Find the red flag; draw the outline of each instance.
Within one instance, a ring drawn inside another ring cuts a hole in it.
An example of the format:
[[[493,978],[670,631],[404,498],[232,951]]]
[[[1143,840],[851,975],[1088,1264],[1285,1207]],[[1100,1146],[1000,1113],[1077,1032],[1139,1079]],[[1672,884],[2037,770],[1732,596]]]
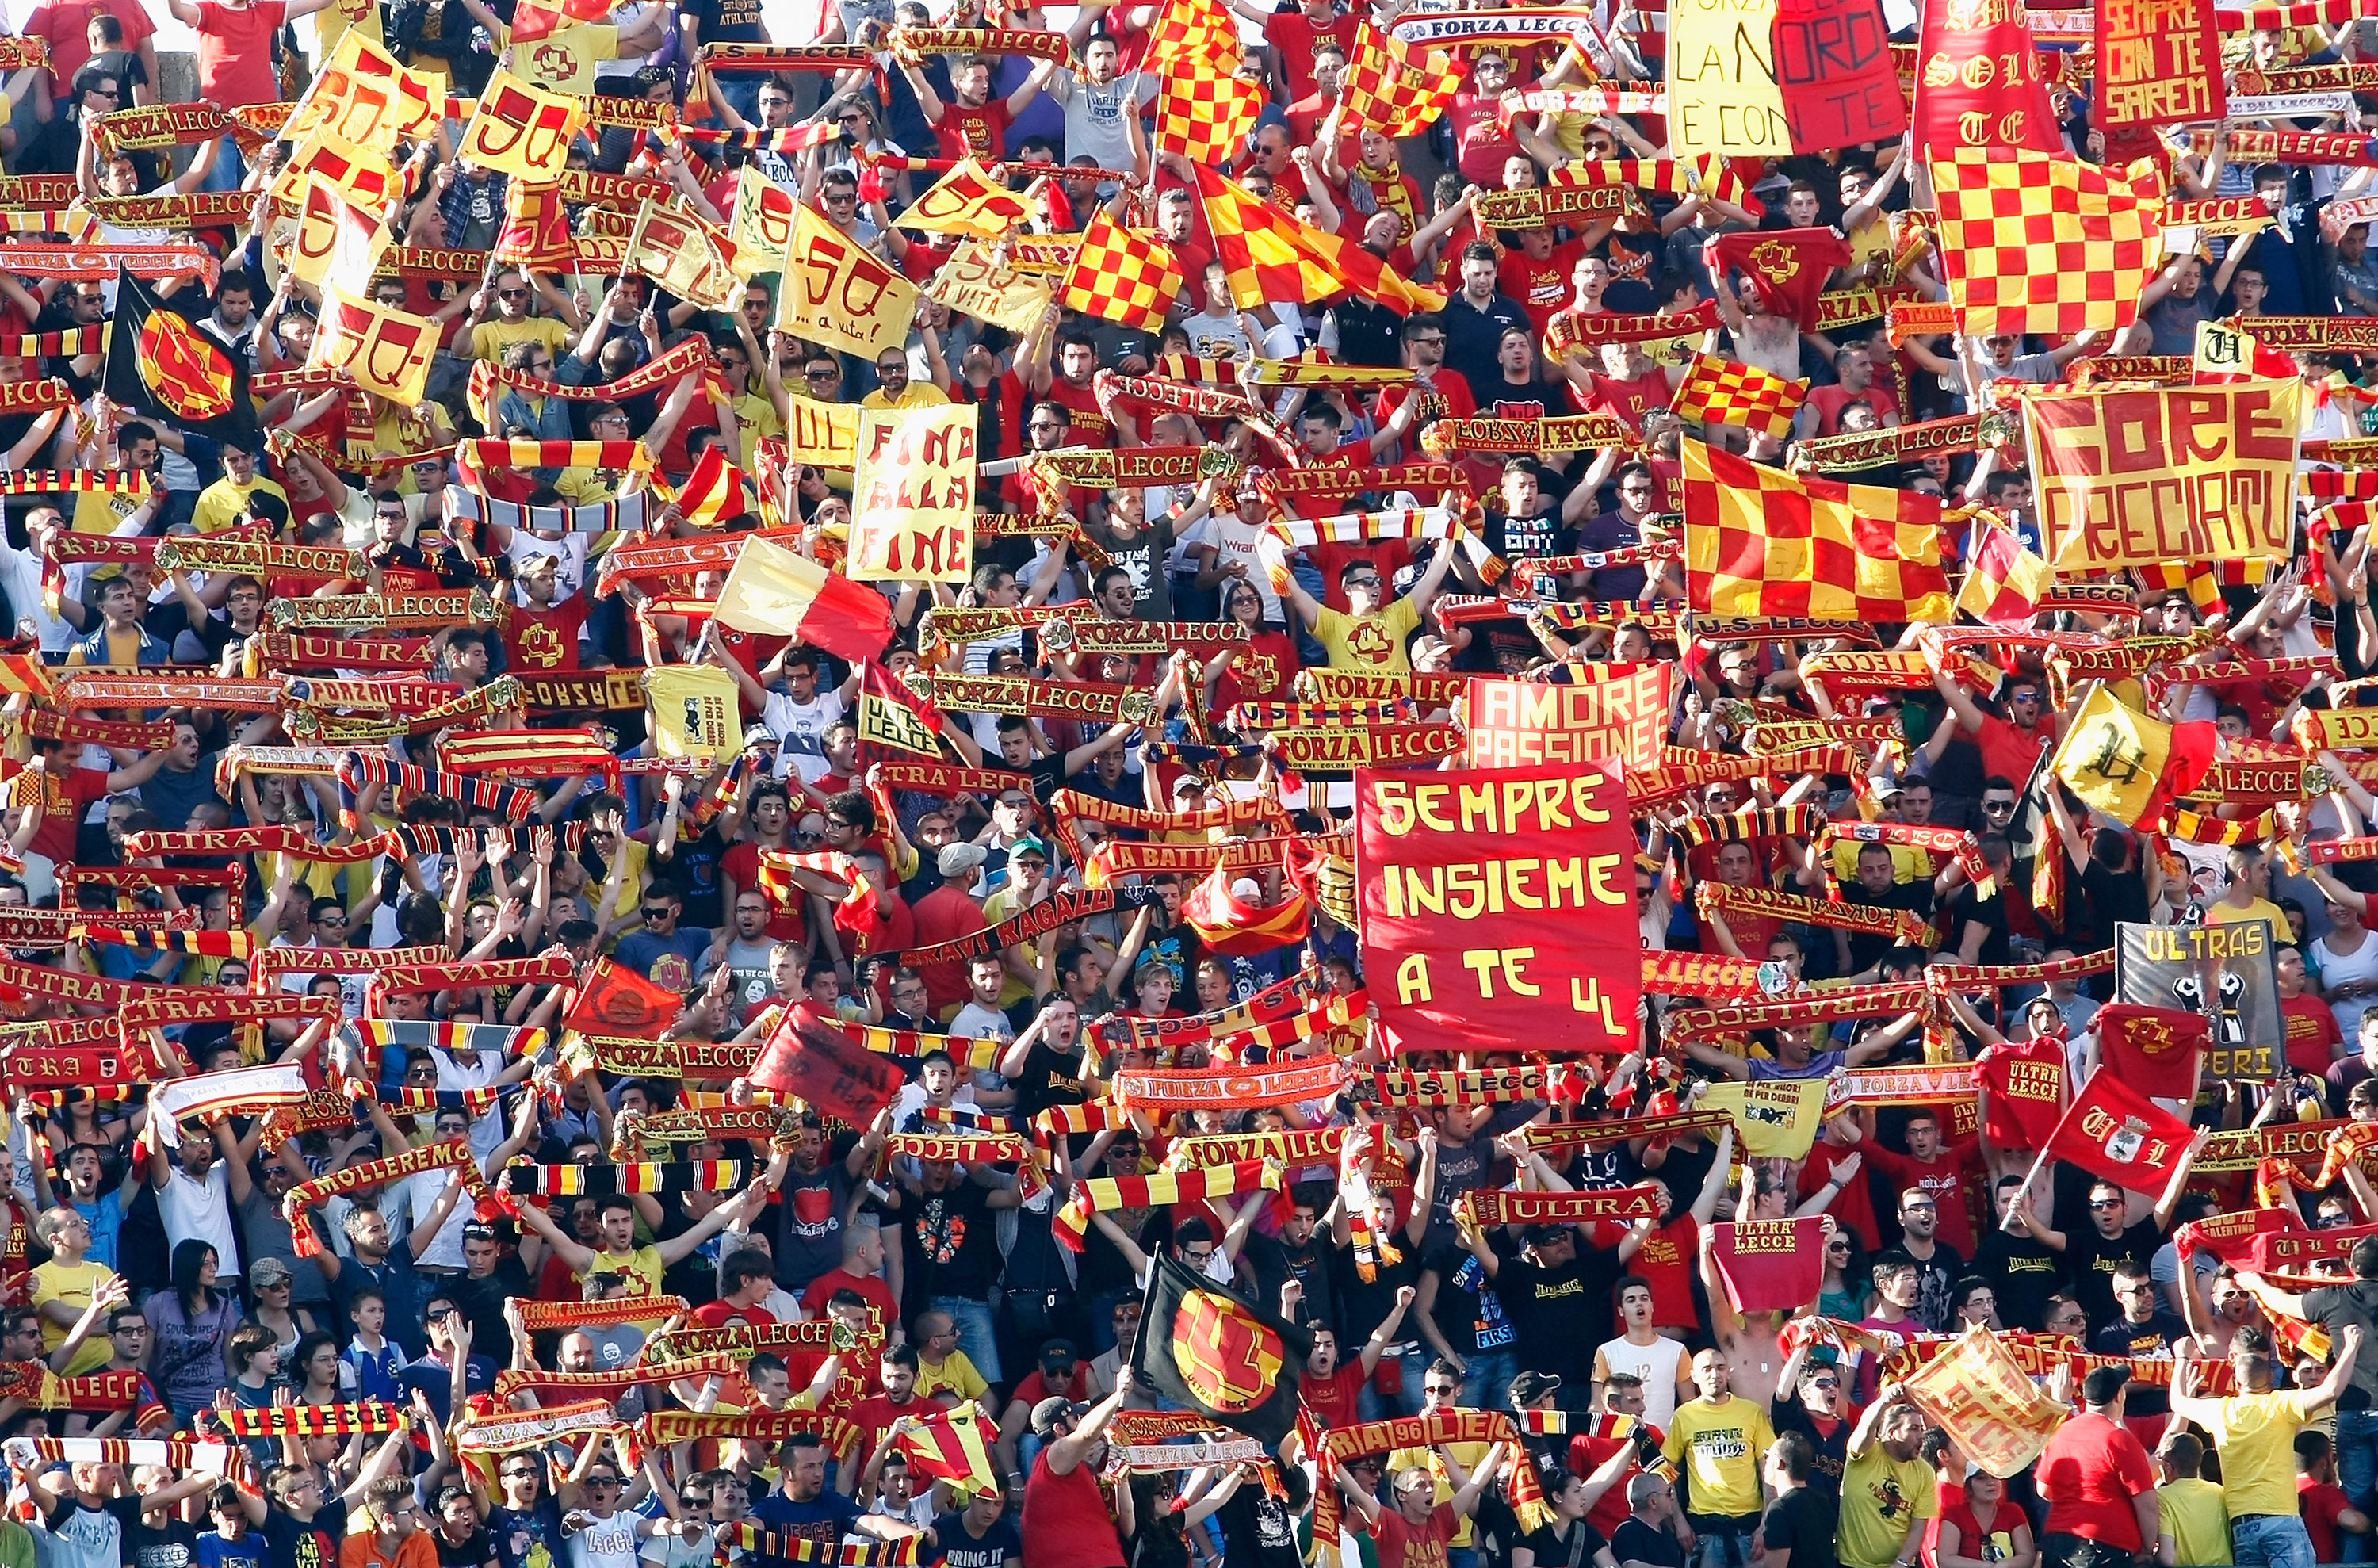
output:
[[[1832,229],[1805,228],[1750,232],[1723,235],[1705,244],[1705,259],[1713,271],[1743,271],[1767,308],[1812,330],[1818,320],[1818,299],[1832,269],[1851,265],[1856,259],[1845,241]]]
[[[2126,1085],[2148,1096],[2173,1098],[2192,1092],[2200,1054],[2210,1044],[2210,1020],[2203,1015],[2179,1009],[2118,1003],[2103,1006],[2094,1017],[2103,1063]]]
[[[2036,44],[2021,6],[1978,6],[1945,4],[1922,6],[1911,121],[1916,151],[1928,158],[1943,158],[1963,148],[2007,146],[2061,155],[2065,148],[2044,79],[2036,66]]]
[[[2080,1091],[2043,1147],[2047,1158],[2065,1160],[2105,1180],[2129,1189],[2160,1194],[2193,1137],[2188,1125],[2161,1109],[2101,1066]]]
[[[1987,1126],[1992,1146],[2006,1149],[2037,1149],[2054,1131],[2062,1109],[2067,1058],[2060,1041],[2033,1040],[1989,1046],[1975,1061],[1974,1075],[1977,1086],[1988,1092]]]
[[[684,1011],[684,998],[635,971],[607,959],[598,960],[582,981],[563,1021],[565,1031],[656,1040]]]
[[[901,1092],[906,1077],[898,1065],[833,1031],[802,1022],[799,1008],[787,1008],[764,1043],[748,1078],[755,1087],[795,1095],[823,1115],[837,1116],[855,1127],[866,1127]]]
[[[678,504],[685,521],[691,526],[707,529],[717,526],[723,520],[742,514],[745,510],[742,476],[729,460],[722,443],[713,440],[703,452],[678,495]]]
[[[1209,948],[1230,956],[1249,955],[1303,941],[1310,926],[1311,906],[1305,895],[1291,887],[1285,902],[1270,906],[1240,899],[1232,890],[1234,875],[1219,864],[1182,900],[1182,919]]]
[[[1794,1312],[1821,1291],[1824,1262],[1821,1236],[1824,1215],[1776,1221],[1753,1221],[1712,1225],[1714,1260],[1729,1299],[1736,1313],[1778,1309]]]

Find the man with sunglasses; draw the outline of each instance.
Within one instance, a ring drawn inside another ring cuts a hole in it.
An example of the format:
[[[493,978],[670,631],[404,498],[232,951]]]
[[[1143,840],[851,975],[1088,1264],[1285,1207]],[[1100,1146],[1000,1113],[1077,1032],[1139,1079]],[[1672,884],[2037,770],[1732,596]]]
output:
[[[1965,687],[1941,667],[1938,648],[1927,648],[1927,657],[1933,669],[1934,686],[1957,718],[1957,726],[1941,725],[1925,749],[1936,764],[1958,730],[1970,735],[1980,753],[1984,777],[2011,780],[2027,779],[2043,754],[2057,742],[2057,729],[2053,720],[2043,721],[2042,683],[2027,675],[2012,678],[2005,692],[2005,717],[1985,710]]]
[[[558,356],[570,344],[570,325],[558,317],[535,317],[529,314],[536,293],[529,278],[520,271],[508,267],[498,270],[489,283],[471,296],[468,357],[499,363],[510,344],[526,341],[540,345],[548,356]],[[487,317],[491,306],[496,315]]]
[[[2099,1178],[2087,1188],[2088,1224],[2060,1231],[2049,1228],[2032,1211],[2026,1197],[2018,1197],[2011,1213],[2034,1239],[2062,1257],[2073,1295],[2093,1327],[2115,1321],[2119,1315],[2111,1284],[2118,1266],[2133,1261],[2144,1271],[2150,1265],[2187,1182],[2187,1176],[2210,1129],[2200,1129],[2181,1158],[2160,1201]]]

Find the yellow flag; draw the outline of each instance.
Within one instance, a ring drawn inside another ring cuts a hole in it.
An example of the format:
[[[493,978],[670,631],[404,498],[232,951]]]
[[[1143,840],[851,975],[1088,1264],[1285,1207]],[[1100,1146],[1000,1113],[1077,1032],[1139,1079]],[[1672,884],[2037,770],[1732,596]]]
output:
[[[741,286],[725,254],[724,235],[698,217],[658,205],[648,199],[641,203],[627,251],[628,263],[673,296],[713,310],[733,310],[739,296]]]
[[[790,393],[791,419],[785,434],[793,461],[819,467],[849,470],[855,464],[859,412],[856,405],[826,403]]]
[[[324,290],[324,307],[307,367],[344,370],[359,387],[410,408],[423,403],[438,338],[438,324],[426,319],[341,294],[334,286]]]
[[[999,264],[981,239],[966,239],[933,275],[926,297],[1020,334],[1027,332],[1045,315],[1054,296],[1049,282]]]
[[[804,204],[798,208],[778,295],[776,327],[809,340],[871,359],[883,349],[905,344],[916,313],[919,292],[908,281]]]
[[[918,231],[957,234],[997,239],[1036,216],[1024,199],[969,156],[927,190],[896,221],[900,227]]]
[[[669,757],[713,758],[732,752],[739,742],[739,697],[733,677],[726,670],[712,666],[667,666],[649,668],[642,673],[650,713],[652,739],[658,754]]]
[[[2132,710],[2103,685],[2092,689],[2071,722],[2050,762],[2050,771],[2087,804],[2129,826],[2153,826],[2175,796],[2195,786],[2214,759],[2213,725],[2201,721],[2176,726]]]
[[[477,108],[464,128],[458,154],[461,159],[533,181],[558,180],[565,171],[568,148],[587,119],[585,100],[545,92],[499,67],[478,100]]]
[[[1697,1104],[1699,1108],[1723,1109],[1733,1117],[1743,1150],[1752,1157],[1806,1158],[1822,1124],[1828,1079],[1802,1080],[1772,1080],[1755,1082],[1722,1081],[1709,1085]]]
[[[727,232],[738,251],[751,259],[783,256],[790,243],[798,201],[792,193],[748,163],[739,173],[734,206]]]

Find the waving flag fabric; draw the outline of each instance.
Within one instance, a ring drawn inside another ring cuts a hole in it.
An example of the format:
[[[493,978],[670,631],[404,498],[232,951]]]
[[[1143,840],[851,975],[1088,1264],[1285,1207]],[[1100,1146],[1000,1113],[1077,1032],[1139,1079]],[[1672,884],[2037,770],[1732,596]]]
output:
[[[2163,264],[2161,187],[2151,168],[2142,163],[2119,181],[2094,164],[2011,147],[1963,148],[1930,163],[1939,209],[1939,238],[1952,304],[1968,336],[2034,333],[2067,337],[2084,331],[2119,332],[2136,320],[2140,294]]]
[[[1405,314],[1443,309],[1445,296],[1411,283],[1388,269],[1385,259],[1339,235],[1325,235],[1261,200],[1213,167],[1197,168],[1199,192],[1219,259],[1225,263],[1233,297],[1243,309],[1270,302],[1319,302],[1351,291]]]
[[[1796,616],[1826,621],[1892,622],[1951,620],[1952,606],[1939,546],[1940,500],[1905,490],[1796,477],[1687,439],[1682,443],[1687,585],[1693,610],[1721,616]]]

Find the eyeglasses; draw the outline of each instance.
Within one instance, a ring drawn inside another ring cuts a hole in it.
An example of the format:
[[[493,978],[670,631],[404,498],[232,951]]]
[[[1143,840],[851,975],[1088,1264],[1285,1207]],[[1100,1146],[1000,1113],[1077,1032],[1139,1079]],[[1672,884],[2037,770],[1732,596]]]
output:
[[[680,1501],[685,1504],[695,1507],[707,1507],[711,1501],[709,1496],[680,1493]]]
[[[549,358],[532,360],[527,367],[530,371],[542,373],[552,369],[554,362]]]
[[[2011,801],[1986,801],[1982,802],[1982,810],[1992,814],[2011,814],[2015,808],[2017,802]]]
[[[792,837],[795,843],[809,844],[815,844],[822,841],[823,836],[813,831],[804,829],[795,831]]]
[[[2124,1200],[2091,1200],[2087,1206],[2093,1211],[2110,1211],[2124,1208]]]
[[[1346,579],[1346,585],[1350,587],[1377,587],[1383,580],[1377,575],[1368,574]]]
[[[617,1489],[621,1483],[615,1478],[590,1477],[586,1478],[585,1484],[589,1489],[601,1488]]]
[[[499,288],[497,292],[499,298],[511,299],[526,298],[530,291],[526,288],[508,289]]]
[[[840,373],[838,369],[830,368],[812,368],[804,371],[804,380],[811,381],[824,381],[837,379]]]
[[[503,1479],[535,1479],[539,1472],[527,1466],[519,1468],[508,1468],[502,1472]]]
[[[1457,1385],[1440,1384],[1425,1384],[1423,1391],[1426,1393],[1448,1397],[1455,1396],[1459,1393]]]
[[[642,911],[644,918],[649,920],[668,918],[672,912],[670,907],[644,907]]]
[[[1215,1249],[1210,1247],[1200,1249],[1183,1248],[1182,1255],[1184,1260],[1201,1265],[1212,1258]]]

